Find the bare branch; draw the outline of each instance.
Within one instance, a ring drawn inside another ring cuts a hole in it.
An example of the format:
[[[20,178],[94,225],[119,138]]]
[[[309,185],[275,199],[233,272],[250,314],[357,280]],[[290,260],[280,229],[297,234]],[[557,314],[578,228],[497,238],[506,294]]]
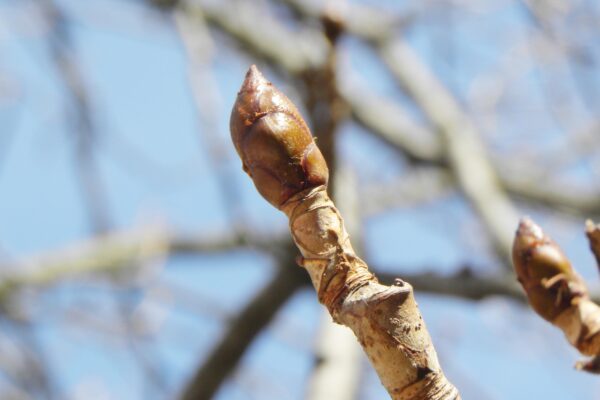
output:
[[[518,216],[510,200],[501,187],[481,141],[475,128],[450,94],[427,67],[404,41],[398,38],[391,40],[391,33],[385,36],[370,36],[365,38],[376,45],[380,55],[401,86],[422,110],[440,134],[445,156],[458,184],[481,218],[492,239],[496,250],[504,260],[509,260],[512,228]],[[318,12],[315,8],[306,7],[295,1],[288,1],[300,11],[313,16]],[[403,117],[401,126],[406,127],[408,118]],[[345,27],[354,25],[345,19]],[[347,12],[347,16],[358,15]]]
[[[413,274],[401,273],[402,278],[412,283],[416,291],[449,296],[472,300],[481,300],[490,297],[497,296],[501,296],[513,299],[521,302],[525,302],[525,297],[522,292],[514,277],[506,275],[488,276],[478,276],[470,269],[465,269],[453,275],[446,276],[433,272],[429,272]],[[390,284],[397,278],[396,274],[388,272],[377,272],[382,282]],[[402,267],[397,269],[402,272]],[[385,271],[389,271],[388,267]]]
[[[239,313],[230,323],[220,342],[213,349],[211,353],[201,364],[191,378],[181,396],[182,400],[210,400],[224,381],[236,367],[243,355],[254,339],[269,323],[275,314],[298,289],[306,283],[306,279],[298,268],[289,266],[294,263],[292,257],[283,260],[270,281]],[[291,249],[288,245],[289,255],[293,254]]]
[[[444,164],[444,153],[438,138],[430,131],[417,122],[407,113],[405,109],[394,102],[389,101],[377,96],[364,85],[360,85],[355,82],[347,82],[340,86],[340,91],[345,101],[349,105],[353,119],[367,129],[375,133],[386,142],[402,152],[409,160],[431,164]]]
[[[232,140],[241,159],[244,169],[252,179],[259,193],[268,201],[287,215],[292,236],[302,255],[298,261],[307,271],[316,290],[319,301],[326,306],[335,322],[351,327],[389,394],[395,399],[457,400],[461,396],[443,373],[434,348],[415,301],[412,286],[400,280],[393,286],[382,286],[369,270],[367,265],[356,254],[351,244],[341,215],[327,194],[328,168],[305,123],[294,105],[252,66],[249,70],[233,107],[230,124]]]
[[[419,123],[398,104],[377,95],[364,85],[359,88],[354,83],[355,89],[345,89],[346,85],[342,85],[341,93],[349,106],[354,120],[366,129],[400,151],[410,161],[440,167],[440,175],[447,166],[447,159],[441,148],[441,143],[431,130]],[[547,174],[531,164],[519,166],[518,170],[510,167],[511,160],[500,158],[494,158],[493,163],[498,173],[497,179],[508,193],[515,198],[535,204],[563,210],[580,215],[600,213],[600,189],[590,189],[563,182],[559,183],[548,179]]]
[[[309,382],[305,400],[351,400],[356,399],[360,372],[360,349],[353,334],[347,327],[335,324],[327,312],[323,312],[317,346],[315,350],[316,356],[315,365]]]
[[[130,231],[116,232],[87,240],[81,243],[2,266],[3,275],[0,281],[0,298],[5,299],[23,287],[32,288],[41,288],[72,277],[93,273],[105,273],[119,270],[125,266],[130,267],[138,266],[149,261],[182,254],[196,254],[227,251],[238,247],[255,246],[264,249],[270,249],[285,241],[270,237],[254,237],[250,240],[243,236],[211,237],[204,235],[187,235],[170,233],[167,229],[159,227],[148,227]]]
[[[286,71],[296,74],[322,64],[326,57],[327,46],[322,35],[310,35],[306,32],[291,32],[280,24],[274,17],[269,16],[269,12],[255,3],[243,1],[224,1],[218,6],[208,3],[200,5],[189,2],[188,12],[202,13],[208,22],[235,38],[240,44],[250,47],[253,53],[281,67]],[[256,21],[264,21],[258,25]],[[268,18],[268,24],[264,20]]]
[[[382,57],[400,84],[421,108],[441,135],[451,169],[461,189],[481,218],[492,239],[498,253],[506,260],[510,259],[511,236],[514,224],[518,218],[516,210],[502,188],[477,131],[451,95],[442,85],[408,45],[400,39],[382,42],[378,48]]]
[[[193,91],[199,122],[206,139],[204,146],[208,148],[204,151],[214,168],[221,201],[228,218],[228,224],[235,232],[243,230],[244,216],[240,208],[239,195],[235,182],[228,172],[227,165],[229,158],[228,146],[226,146],[219,134],[219,126],[218,119],[221,109],[220,95],[216,78],[210,68],[214,50],[214,42],[202,13],[190,11],[190,6],[182,2],[174,11],[174,22],[183,44],[190,64],[188,73],[191,87]]]
[[[444,169],[433,167],[424,167],[420,168],[416,167],[409,170],[399,177],[384,183],[365,184],[365,189],[361,198],[361,202],[365,216],[382,213],[394,207],[408,207],[435,201],[456,191],[456,187],[452,175]]]
[[[76,143],[75,154],[78,164],[76,170],[78,174],[79,182],[88,211],[93,231],[97,233],[105,232],[110,226],[108,201],[102,180],[93,158],[93,147],[98,135],[94,126],[88,93],[81,70],[73,54],[73,50],[66,18],[53,0],[40,0],[40,4],[52,30],[49,39],[49,46],[59,74],[67,89],[74,112],[69,119]]]

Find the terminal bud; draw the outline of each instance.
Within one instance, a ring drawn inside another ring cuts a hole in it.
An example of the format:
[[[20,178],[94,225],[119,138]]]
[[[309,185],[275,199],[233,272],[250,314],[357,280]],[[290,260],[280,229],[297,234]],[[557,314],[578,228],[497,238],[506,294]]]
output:
[[[230,121],[231,136],[236,149],[242,161],[243,168],[252,179],[259,193],[275,207],[281,208],[287,200],[301,191],[327,184],[329,172],[325,161],[313,138],[307,125],[292,102],[261,74],[253,64],[247,73],[232,110]]]

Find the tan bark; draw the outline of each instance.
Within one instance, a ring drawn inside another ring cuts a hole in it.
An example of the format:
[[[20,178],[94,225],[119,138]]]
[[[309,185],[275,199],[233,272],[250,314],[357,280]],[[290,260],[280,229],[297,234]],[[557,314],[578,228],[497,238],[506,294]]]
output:
[[[328,171],[307,127],[292,103],[253,67],[249,70],[233,108],[230,124],[234,143],[246,171],[253,180],[259,192],[271,203],[287,215],[292,236],[302,255],[297,261],[306,269],[317,292],[319,301],[326,306],[335,322],[348,326],[355,334],[391,397],[398,400],[417,400],[460,399],[458,392],[443,374],[429,335],[417,306],[411,285],[401,280],[391,287],[380,284],[362,260],[356,256],[349,239],[342,217],[327,194]]]

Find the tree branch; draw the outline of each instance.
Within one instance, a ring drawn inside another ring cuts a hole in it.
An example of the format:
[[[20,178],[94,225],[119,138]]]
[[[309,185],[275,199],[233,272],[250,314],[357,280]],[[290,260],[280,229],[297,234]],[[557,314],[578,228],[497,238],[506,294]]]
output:
[[[411,162],[439,167],[441,175],[448,167],[446,156],[441,149],[441,143],[431,130],[419,123],[398,104],[377,95],[363,84],[358,88],[356,84],[341,85],[341,94],[350,108],[353,119],[367,130],[402,153]],[[532,203],[583,215],[600,213],[599,190],[549,181],[543,171],[532,165],[521,167],[517,171],[500,167],[510,165],[510,160],[496,159],[492,162],[498,172],[497,178],[503,188],[512,196],[518,199]],[[349,85],[351,89],[345,89]]]
[[[40,0],[42,10],[51,28],[49,40],[50,50],[60,77],[64,82],[74,110],[74,115],[68,118],[76,142],[75,154],[78,164],[76,169],[83,197],[86,203],[93,231],[97,233],[106,232],[110,227],[110,219],[107,195],[98,169],[93,158],[94,143],[97,139],[97,133],[94,128],[88,93],[81,70],[74,57],[69,30],[65,16],[53,0]]]
[[[299,262],[307,271],[317,292],[318,300],[327,307],[335,322],[348,326],[353,330],[389,394],[396,400],[448,400],[460,398],[458,392],[444,375],[415,301],[412,287],[408,283],[398,280],[394,286],[382,286],[369,271],[367,265],[357,257],[351,244],[341,216],[327,194],[328,168],[307,127],[294,105],[252,66],[248,72],[233,108],[230,125],[233,142],[242,161],[243,168],[250,175],[260,195],[288,216],[292,236],[302,255]]]
[[[182,400],[210,400],[224,381],[236,367],[246,350],[251,344],[256,336],[267,326],[277,312],[298,289],[306,283],[306,279],[298,268],[290,268],[290,264],[293,264],[293,258],[289,257],[280,262],[275,273],[268,284],[248,303],[230,323],[220,342],[213,349],[210,355],[203,361],[189,381],[181,396]],[[293,254],[291,245],[287,254]]]
[[[271,249],[281,245],[285,241],[271,237],[254,237],[250,239],[244,236],[212,237],[178,234],[174,234],[161,227],[150,227],[130,231],[116,232],[84,241],[66,248],[53,251],[23,260],[0,266],[3,275],[0,280],[0,303],[24,287],[30,288],[47,286],[71,277],[94,273],[117,271],[124,266],[139,266],[151,260],[177,255],[227,251],[239,247],[254,246],[263,249]]]
[[[355,121],[366,129],[374,133],[381,139],[400,151],[411,161],[436,165],[445,165],[444,153],[438,138],[430,131],[417,122],[407,113],[405,109],[396,103],[375,95],[367,86],[356,83],[348,82],[340,86],[340,92],[351,111],[351,115]]]
[[[442,85],[408,45],[400,39],[382,41],[378,46],[379,52],[398,82],[421,108],[441,135],[449,164],[459,186],[478,214],[491,237],[497,252],[506,260],[510,260],[511,237],[514,224],[519,217],[511,201],[503,190],[478,133],[471,122],[448,91]]]

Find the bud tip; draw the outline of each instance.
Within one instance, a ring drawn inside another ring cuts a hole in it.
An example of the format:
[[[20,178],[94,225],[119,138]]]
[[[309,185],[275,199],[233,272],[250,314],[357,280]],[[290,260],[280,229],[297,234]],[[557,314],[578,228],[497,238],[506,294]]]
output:
[[[241,87],[240,92],[247,91],[251,91],[256,90],[259,86],[264,85],[269,83],[254,64],[250,66],[247,72],[243,83]]]
[[[588,219],[585,223],[586,229],[586,233],[591,234],[589,233],[593,233],[596,230],[600,229],[600,225],[596,225],[592,220]]]
[[[542,229],[529,217],[526,216],[520,219],[518,228],[517,233],[518,236],[530,236],[536,239],[543,239],[544,235]]]

